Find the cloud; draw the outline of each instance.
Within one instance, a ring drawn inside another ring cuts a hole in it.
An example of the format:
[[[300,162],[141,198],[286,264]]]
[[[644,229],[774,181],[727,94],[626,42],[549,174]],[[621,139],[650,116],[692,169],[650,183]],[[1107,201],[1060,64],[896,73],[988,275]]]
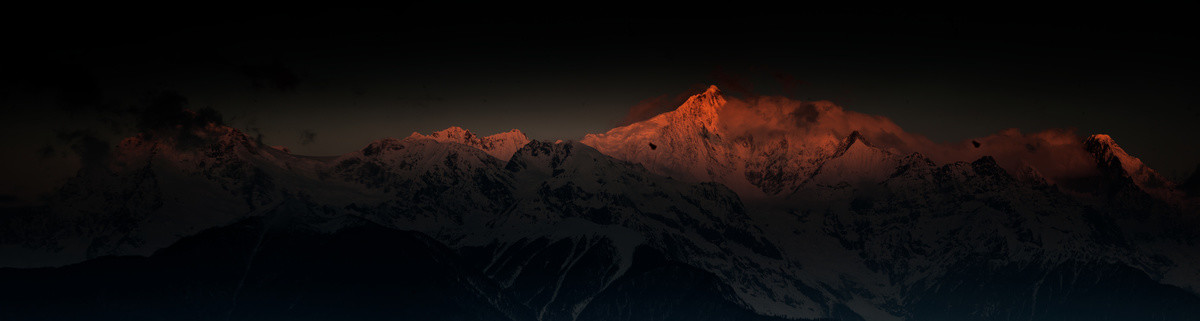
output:
[[[222,115],[210,107],[205,107],[194,110],[188,108],[187,98],[177,93],[169,91],[156,91],[147,96],[142,106],[132,109],[135,119],[135,129],[139,132],[150,137],[174,139],[178,148],[186,149],[200,146],[206,143],[210,138],[207,132],[214,126],[221,126],[225,125]]]
[[[310,129],[306,129],[300,132],[300,145],[308,145],[314,143],[316,138],[316,133]]]
[[[85,168],[91,168],[100,167],[106,165],[111,157],[112,145],[110,142],[97,136],[96,132],[89,130],[75,130],[73,131],[61,131],[57,133],[58,139],[62,142],[79,158],[81,165]],[[53,153],[53,148],[48,146],[42,152],[44,156],[47,153]]]
[[[709,73],[711,83],[721,88],[724,92],[733,94],[737,96],[749,98],[760,96],[777,95],[787,97],[792,97],[798,94],[801,86],[808,85],[807,82],[786,71],[766,66],[753,66],[735,70],[718,67]]]
[[[1094,160],[1084,147],[1082,138],[1071,129],[1053,129],[1032,133],[1023,133],[1015,129],[1008,129],[992,135],[950,143],[936,143],[924,136],[906,131],[887,117],[849,111],[828,101],[808,102],[773,96],[762,96],[743,99],[726,97],[728,102],[720,111],[721,126],[724,132],[734,137],[754,137],[753,143],[770,143],[781,137],[798,150],[837,143],[855,131],[859,132],[871,145],[899,155],[919,153],[937,163],[970,162],[990,155],[1004,168],[1014,174],[1030,167],[1052,181],[1089,177],[1098,174]]]
[[[166,130],[181,128],[186,129],[206,125],[210,123],[224,124],[220,114],[210,108],[203,109],[198,112],[192,112],[186,108],[188,103],[187,98],[175,92],[167,91],[151,92],[145,99],[142,106],[133,110],[137,116],[136,125],[139,131],[151,133]]]
[[[113,159],[114,143],[111,139],[113,135],[124,136],[126,130],[132,130],[153,139],[162,139],[174,141],[176,148],[185,149],[195,148],[208,143],[214,137],[208,133],[216,126],[224,124],[221,114],[211,108],[203,108],[193,111],[187,108],[187,99],[177,93],[166,91],[159,91],[149,94],[138,106],[122,111],[110,110],[100,115],[112,117],[108,121],[113,121],[115,125],[85,126],[57,130],[51,143],[35,150],[37,158],[44,161],[54,157],[76,156],[84,169],[104,167]]]
[[[1095,160],[1087,151],[1083,143],[1083,138],[1070,129],[1050,129],[1033,133],[1022,133],[1016,129],[1007,129],[998,133],[983,137],[939,145],[937,149],[925,153],[938,162],[967,161],[984,156],[993,156],[1000,165],[1011,172],[1019,171],[1026,167],[1032,167],[1051,180],[1064,180],[1098,175]]]
[[[815,122],[820,114],[815,105],[811,103],[803,103],[788,114],[795,119],[797,127],[806,127]]]
[[[617,126],[624,126],[651,118],[657,115],[673,110],[685,102],[688,97],[696,92],[696,90],[689,90],[675,95],[662,95],[643,100],[632,106],[626,114],[617,124]]]
[[[710,75],[718,87],[720,87],[723,91],[749,97],[756,96],[752,82],[746,77],[742,75],[726,72],[724,69],[718,68],[711,73]]]
[[[36,151],[39,159],[43,160],[48,159],[59,154],[57,150],[52,144],[47,144],[40,148]]]
[[[51,191],[66,178],[85,170],[105,168],[118,159],[116,143],[118,139],[138,134],[174,143],[177,148],[187,149],[202,146],[217,136],[210,135],[212,128],[226,123],[215,109],[189,107],[188,99],[179,93],[161,90],[147,92],[125,87],[122,78],[100,73],[104,68],[67,63],[48,57],[24,59],[4,67],[0,77],[0,104],[8,108],[9,131],[22,134],[12,138],[11,154],[1,174],[13,183],[3,185],[1,193],[13,193],[22,197],[32,197]]]
[[[762,96],[745,99],[727,98],[728,102],[720,111],[721,124],[726,132],[739,136],[747,135],[756,136],[784,137],[797,144],[827,143],[831,141],[838,141],[856,130],[870,141],[885,142],[898,153],[905,153],[933,144],[929,140],[919,135],[907,133],[888,118],[848,111],[828,101],[802,101],[776,96]]]

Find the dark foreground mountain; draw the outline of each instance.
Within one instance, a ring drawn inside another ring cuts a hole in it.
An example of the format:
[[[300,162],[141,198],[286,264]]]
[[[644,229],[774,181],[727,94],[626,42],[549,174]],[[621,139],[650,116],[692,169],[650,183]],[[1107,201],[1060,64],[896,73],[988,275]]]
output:
[[[762,320],[785,319],[890,320],[1082,320],[1109,319],[1200,320],[1200,234],[1196,199],[1128,154],[1109,136],[1078,137],[1059,132],[1028,134],[1006,132],[961,144],[935,144],[905,132],[881,117],[853,113],[828,103],[805,103],[772,98],[739,101],[711,88],[672,112],[576,142],[531,141],[517,130],[483,138],[461,129],[373,142],[359,151],[335,157],[305,157],[263,145],[230,128],[210,125],[189,134],[191,143],[145,134],[122,141],[109,165],[86,168],[44,206],[4,209],[0,222],[0,284],[0,317],[7,319],[378,319],[503,320]]]
[[[59,268],[0,269],[0,284],[7,285],[0,297],[0,318],[7,320],[47,319],[62,320],[534,320],[538,313],[521,301],[516,288],[505,288],[485,275],[465,257],[420,232],[395,230],[353,217],[320,217],[299,206],[285,206],[259,217],[249,218],[228,226],[210,229],[182,240],[148,257],[103,257]],[[673,320],[783,320],[757,315],[736,302],[736,294],[711,273],[670,260],[647,246],[637,249],[631,268],[578,313],[578,320],[645,320],[644,316]],[[550,245],[536,252],[537,259],[553,264],[569,258],[575,249]],[[527,264],[527,275],[556,271],[535,271],[537,264]],[[595,260],[608,260],[604,252],[597,251]]]

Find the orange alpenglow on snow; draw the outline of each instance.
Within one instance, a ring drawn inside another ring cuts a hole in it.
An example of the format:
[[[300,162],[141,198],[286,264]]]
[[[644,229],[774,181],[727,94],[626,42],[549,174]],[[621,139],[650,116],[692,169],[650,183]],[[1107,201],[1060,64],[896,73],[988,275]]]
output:
[[[407,139],[431,139],[439,142],[448,143],[457,143],[481,149],[490,155],[505,161],[509,160],[516,151],[531,141],[524,133],[516,129],[484,137],[479,137],[473,133],[460,127],[454,126],[428,135],[424,135],[416,132],[412,133]]]
[[[639,122],[611,129],[605,133],[585,135],[581,142],[613,157],[641,164],[653,172],[688,181],[714,181],[722,183],[744,196],[757,197],[786,194],[809,182],[816,184],[836,176],[841,180],[879,180],[902,158],[914,156],[941,164],[974,161],[986,156],[994,158],[997,164],[1019,179],[1030,179],[1052,183],[1097,175],[1106,155],[1119,160],[1123,170],[1144,188],[1151,189],[1170,184],[1115,145],[1109,136],[1098,135],[1085,140],[1071,131],[1051,130],[1027,134],[1011,129],[989,136],[951,143],[936,143],[921,135],[907,132],[886,117],[849,111],[828,101],[801,101],[780,97],[759,97],[744,99],[724,96],[715,85],[692,97],[676,109]],[[1088,148],[1091,141],[1110,142],[1107,154],[1099,155]]]

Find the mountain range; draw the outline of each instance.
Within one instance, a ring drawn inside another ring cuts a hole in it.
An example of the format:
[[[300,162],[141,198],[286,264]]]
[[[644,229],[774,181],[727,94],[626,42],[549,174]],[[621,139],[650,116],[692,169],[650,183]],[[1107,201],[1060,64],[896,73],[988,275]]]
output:
[[[86,167],[42,205],[4,208],[0,222],[0,319],[267,319],[628,320],[1034,320],[1115,319],[1200,320],[1200,203],[1193,178],[1176,185],[1122,149],[1112,137],[1053,130],[1027,134],[1012,130],[963,142],[939,143],[906,131],[884,117],[848,111],[832,103],[796,101],[780,97],[730,98],[714,86],[692,97],[673,111],[575,141],[533,141],[518,130],[482,137],[461,128],[377,140],[356,151],[331,158],[293,155],[285,148],[268,146],[235,129],[214,123],[139,134],[121,141],[105,165]]]

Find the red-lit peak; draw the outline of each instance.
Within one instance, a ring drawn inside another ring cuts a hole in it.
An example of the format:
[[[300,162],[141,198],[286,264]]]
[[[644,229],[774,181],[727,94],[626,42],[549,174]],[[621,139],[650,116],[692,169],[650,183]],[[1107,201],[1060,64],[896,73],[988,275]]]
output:
[[[1115,140],[1110,136],[1106,134],[1095,134],[1090,136],[1085,140],[1088,142],[1093,142],[1098,144],[1111,145],[1115,145]]]
[[[497,134],[484,137],[480,137],[465,129],[457,126],[453,126],[443,130],[435,132],[429,135],[425,135],[415,132],[406,139],[429,139],[445,143],[454,143],[466,145],[478,148],[502,160],[508,160],[515,151],[526,144],[530,141],[526,135],[520,131],[515,129]]]
[[[452,126],[443,130],[432,133],[430,136],[435,138],[439,138],[451,141],[468,141],[473,139],[477,136],[470,131],[460,127]]]
[[[507,139],[529,141],[528,136],[519,130],[517,129],[512,129],[512,130],[491,135],[484,138],[486,141],[487,139],[496,140]]]
[[[871,146],[865,139],[859,131],[856,130],[851,132],[851,134],[847,136],[844,140],[843,145],[844,147],[848,147],[856,143],[861,143]]]
[[[1104,134],[1096,134],[1090,136],[1084,140],[1084,145],[1088,152],[1103,160],[1115,157],[1124,163],[1131,163],[1126,165],[1133,165],[1128,158],[1132,158],[1120,147],[1111,136]],[[1140,161],[1136,162],[1140,165]]]
[[[715,120],[721,107],[726,104],[726,100],[717,86],[713,85],[702,93],[690,97],[678,108],[674,112],[676,117],[684,119],[691,119],[703,121],[708,121]]]
[[[1129,154],[1119,146],[1111,136],[1102,134],[1088,136],[1084,141],[1085,149],[1094,156],[1102,170],[1113,171],[1129,178],[1145,191],[1161,198],[1167,198],[1170,194],[1170,188],[1175,185],[1147,166],[1139,159]]]
[[[721,109],[727,102],[716,86],[710,86],[706,91],[692,96],[674,110],[657,116],[645,122],[632,124],[624,129],[648,126],[657,127],[661,126],[676,127],[681,130],[686,127],[687,131],[703,128],[709,131],[715,131]],[[635,131],[642,131],[641,128]],[[609,134],[614,134],[611,130]]]

